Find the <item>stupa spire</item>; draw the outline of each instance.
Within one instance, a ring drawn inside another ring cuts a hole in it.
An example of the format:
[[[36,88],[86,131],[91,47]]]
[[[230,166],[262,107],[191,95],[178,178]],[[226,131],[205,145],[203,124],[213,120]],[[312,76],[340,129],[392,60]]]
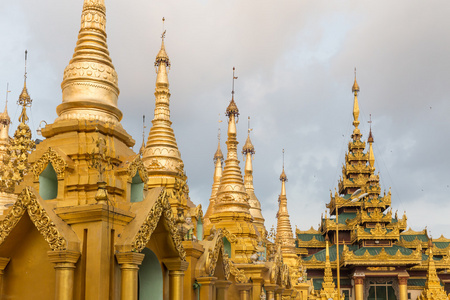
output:
[[[369,163],[371,170],[372,174],[375,169],[374,167],[375,159],[373,150],[373,146],[374,140],[371,129],[371,122],[372,124],[371,118],[371,114],[370,116],[370,120],[368,121],[370,125],[369,138],[368,136],[369,150]]]
[[[250,213],[254,219],[256,225],[258,230],[263,237],[265,233],[264,219],[261,212],[261,205],[258,199],[255,194],[254,190],[253,179],[253,169],[252,164],[253,156],[255,153],[255,149],[250,138],[250,133],[252,130],[250,127],[250,115],[248,118],[248,134],[247,139],[244,145],[242,152],[245,158],[245,167],[244,184],[249,197]]]
[[[177,144],[174,132],[171,126],[170,113],[170,96],[169,83],[167,69],[170,65],[170,61],[165,49],[164,42],[166,31],[161,34],[161,47],[157,55],[154,63],[157,75],[156,79],[154,116],[146,144],[143,153],[142,159],[149,176],[148,184],[150,188],[163,185],[167,188],[175,188],[182,189],[182,197],[175,202],[171,203],[175,213],[181,205],[184,211],[187,207],[188,195],[188,188],[186,184],[187,177],[184,172],[184,165]]]
[[[243,180],[238,158],[237,149],[238,142],[236,138],[236,124],[239,113],[237,106],[234,100],[234,80],[238,78],[235,75],[235,68],[233,68],[233,81],[232,98],[229,105],[226,110],[226,115],[228,119],[227,143],[227,156],[218,192],[213,214],[210,218],[211,224],[205,231],[206,235],[210,234],[210,230],[213,225],[217,228],[226,228],[228,231],[236,236],[240,244],[240,248],[231,254],[232,259],[240,263],[248,263],[251,255],[255,253],[256,249],[252,242],[256,237],[256,230],[252,223],[253,219],[250,213],[249,197],[246,191]]]
[[[217,192],[220,185],[220,181],[222,177],[223,169],[222,170],[223,158],[223,154],[221,150],[220,141],[221,137],[220,128],[218,130],[218,146],[213,158],[215,166],[212,188],[209,205],[206,212],[204,216],[204,225],[210,224],[209,216],[213,215],[215,202],[216,202]]]
[[[9,134],[9,126],[11,122],[7,109],[8,99],[8,94],[10,93],[9,88],[9,84],[7,84],[6,98],[5,103],[5,107],[3,113],[0,114],[0,122],[1,126],[0,131],[0,144],[2,140],[4,143],[5,141],[6,145],[9,137],[8,132]]]
[[[62,103],[57,108],[58,119],[73,119],[98,120],[116,124],[122,119],[122,112],[118,109],[117,104],[119,94],[118,77],[109,54],[107,43],[106,24],[106,9],[104,0],[84,0],[83,8],[81,18],[81,26],[73,56],[65,70],[63,80],[61,85],[63,97]]]
[[[433,246],[432,239],[429,240],[428,255],[428,264],[427,277],[425,287],[420,295],[419,294],[418,300],[448,300],[449,298],[443,287],[440,283],[440,280],[437,274],[435,265],[433,257]]]
[[[360,123],[359,119],[359,115],[360,111],[359,108],[358,99],[357,97],[360,90],[356,78],[356,67],[355,70],[355,76],[354,83],[352,87],[352,91],[354,94],[353,114],[353,118],[354,118],[353,124],[355,128],[353,132],[353,134],[356,138],[360,135],[360,131],[358,127]]]
[[[276,217],[277,219],[277,227],[275,243],[281,246],[284,261],[290,266],[294,266],[297,257],[295,253],[295,241],[289,216],[288,211],[287,204],[286,189],[285,184],[287,180],[287,177],[284,170],[284,148],[283,150],[283,165],[282,172],[280,176],[281,186],[281,192],[278,199],[279,207]]]

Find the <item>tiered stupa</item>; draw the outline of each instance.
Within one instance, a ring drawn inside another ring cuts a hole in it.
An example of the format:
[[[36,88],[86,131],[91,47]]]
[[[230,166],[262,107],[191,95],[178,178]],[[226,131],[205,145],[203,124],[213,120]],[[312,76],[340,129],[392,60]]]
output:
[[[297,256],[295,250],[295,240],[293,236],[293,233],[289,215],[287,205],[286,187],[285,185],[287,178],[284,168],[284,161],[283,166],[282,172],[280,176],[281,186],[281,192],[278,199],[279,204],[279,208],[276,216],[277,220],[277,228],[276,233],[275,244],[281,246],[281,251],[283,258],[284,263],[288,265],[293,268],[297,265]],[[284,156],[284,149],[283,154]]]
[[[221,228],[225,228],[232,234],[236,236],[236,242],[231,245],[231,259],[236,262],[241,263],[246,263],[250,262],[250,256],[256,252],[256,247],[255,243],[257,236],[256,230],[253,224],[253,218],[250,213],[249,196],[245,188],[239,163],[237,151],[238,142],[236,138],[236,120],[239,115],[239,111],[234,99],[234,88],[233,86],[232,97],[229,105],[226,110],[226,115],[228,118],[228,123],[227,156],[223,173],[217,193],[217,198],[214,204],[213,214],[209,217],[210,223],[205,229],[205,235],[210,236],[212,227],[217,229]],[[233,79],[234,77],[234,69],[233,67]]]
[[[180,209],[185,213],[190,207],[194,206],[189,198],[189,189],[186,182],[187,178],[184,170],[184,166],[171,124],[170,115],[170,96],[168,74],[168,69],[171,65],[164,46],[165,31],[162,36],[161,47],[154,64],[156,68],[157,73],[155,93],[155,104],[153,124],[150,131],[147,142],[143,151],[142,159],[147,170],[149,179],[147,183],[150,188],[164,186],[170,194],[170,202],[174,213],[178,214]]]
[[[250,213],[254,219],[254,223],[261,237],[265,237],[266,233],[264,222],[265,221],[262,215],[260,202],[255,194],[253,182],[253,171],[252,160],[255,153],[255,149],[251,141],[250,136],[250,129],[249,127],[247,139],[243,147],[242,153],[245,157],[245,167],[244,184],[247,192],[249,196]]]

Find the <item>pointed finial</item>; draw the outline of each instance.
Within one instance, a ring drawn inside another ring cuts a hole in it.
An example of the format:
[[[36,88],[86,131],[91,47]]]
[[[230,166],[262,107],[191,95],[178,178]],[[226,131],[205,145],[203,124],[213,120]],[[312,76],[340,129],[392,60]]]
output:
[[[27,73],[26,65],[27,63],[27,50],[25,50],[25,63],[24,82],[24,86],[21,95],[20,95],[17,103],[22,106],[22,111],[19,120],[22,124],[28,121],[28,118],[26,112],[26,107],[27,107],[31,106],[32,100],[28,94],[26,85]]]
[[[232,98],[228,107],[227,106],[226,115],[228,118],[232,113],[236,117],[240,116],[239,115],[239,111],[236,104],[234,100],[234,94],[235,92],[234,87],[234,83],[235,79],[239,79],[237,78],[239,77],[235,76],[235,67],[233,67],[233,71],[232,90]]]
[[[11,122],[7,111],[8,95],[11,91],[9,89],[9,83],[7,83],[6,95],[5,108],[3,113],[0,113],[0,124],[1,124],[5,126],[9,125],[10,123]]]
[[[373,143],[374,141],[371,130],[371,125],[372,123],[371,118],[371,114],[369,115],[369,119],[368,123],[370,124],[370,128],[368,140],[369,143]]]
[[[217,137],[218,139],[218,146],[216,152],[214,156],[214,162],[218,162],[216,161],[219,160],[223,161],[223,154],[220,147],[221,134],[221,130],[219,126],[218,131]],[[219,118],[218,123],[222,123],[222,119],[221,121]],[[220,115],[219,113],[219,117],[220,119]]]
[[[251,155],[255,154],[255,150],[250,138],[250,133],[252,130],[250,127],[250,116],[248,116],[248,136],[245,143],[243,147],[242,154],[246,155],[246,154],[250,153]]]
[[[161,43],[161,47],[159,52],[157,55],[154,65],[156,69],[157,74],[158,72],[158,68],[156,68],[162,64],[162,63],[165,64],[170,70],[170,66],[171,66],[169,58],[165,50],[165,47],[164,42],[166,34],[166,30],[164,28],[164,23],[165,19],[164,16],[162,20],[163,22],[163,31],[161,35],[162,42]]]
[[[145,115],[143,115],[143,129],[142,136],[143,138],[141,147],[139,151],[139,153],[142,157],[145,147],[145,127],[146,129],[145,122]]]
[[[356,97],[356,95],[357,95],[359,91],[360,91],[359,86],[356,80],[356,68],[355,66],[354,72],[354,76],[355,76],[354,80],[354,84],[352,88],[352,92],[354,92]]]
[[[27,50],[25,50],[25,66],[24,79],[26,83],[27,75]]]
[[[282,172],[280,176],[280,181],[284,182],[287,181],[287,177],[285,173],[284,166],[284,155],[285,151],[283,148],[282,153]]]
[[[11,91],[9,89],[9,83],[7,83],[6,96],[6,97],[5,112],[7,109],[8,95]]]

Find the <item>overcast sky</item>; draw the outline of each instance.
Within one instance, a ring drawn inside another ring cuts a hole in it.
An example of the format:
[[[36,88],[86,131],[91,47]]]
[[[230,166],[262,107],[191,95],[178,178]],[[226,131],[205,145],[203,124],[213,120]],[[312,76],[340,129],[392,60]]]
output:
[[[142,140],[142,113],[146,115],[147,135],[153,118],[155,75],[153,64],[159,49],[162,29],[162,16],[166,18],[166,49],[173,65],[169,74],[171,94],[171,118],[188,177],[192,202],[203,205],[204,213],[210,197],[213,174],[213,157],[217,144],[217,133],[219,126],[225,139],[226,125],[224,113],[231,98],[232,66],[236,67],[235,99],[241,115],[238,125],[239,149],[243,146],[247,133],[247,116],[251,117],[252,139],[256,152],[253,163],[255,192],[262,205],[267,230],[276,222],[283,147],[285,151],[285,170],[289,180],[287,186],[288,207],[292,225],[304,230],[317,226],[330,198],[330,193],[337,185],[352,129],[352,88],[355,66],[361,91],[359,97],[362,138],[367,140],[371,113],[376,168],[380,173],[382,190],[392,188],[392,207],[402,215],[406,210],[409,224],[414,230],[422,230],[426,225],[434,238],[444,235],[450,238],[450,158],[449,154],[450,100],[450,1],[415,0],[343,1],[298,0],[292,1],[240,0],[218,1],[199,0],[167,1],[132,0],[126,1],[106,0],[108,43],[112,59],[119,76],[119,107],[124,114],[122,125],[138,141],[133,150],[138,151]],[[62,99],[60,85],[64,69],[72,56],[78,34],[82,4],[82,0],[17,0],[0,2],[0,107],[5,104],[6,82],[10,82],[9,112],[13,122],[10,134],[14,133],[20,112],[15,103],[23,86],[23,52],[28,49],[28,90],[33,100],[30,125],[34,133],[42,119],[51,124],[56,117],[55,109]],[[221,149],[226,153],[224,138]]]

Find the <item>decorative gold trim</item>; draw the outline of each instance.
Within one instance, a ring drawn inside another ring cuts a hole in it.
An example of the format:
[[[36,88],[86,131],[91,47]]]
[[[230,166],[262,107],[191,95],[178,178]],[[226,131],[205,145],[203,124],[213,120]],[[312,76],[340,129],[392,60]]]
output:
[[[20,220],[26,211],[34,225],[47,242],[53,251],[60,250],[66,250],[67,242],[62,236],[55,225],[42,206],[37,202],[35,194],[31,191],[29,187],[26,187],[21,193],[12,208],[6,216],[0,223],[0,246],[4,242],[7,237]]]
[[[136,154],[136,156],[130,164],[129,163],[128,170],[128,179],[130,180],[138,173],[141,179],[144,183],[148,183],[148,175],[145,167],[140,156]]]
[[[205,269],[209,276],[213,276],[216,268],[220,253],[222,253],[224,273],[226,279],[228,280],[230,273],[230,261],[226,252],[225,254],[223,240],[224,235],[222,229],[219,229],[216,238],[215,236],[216,242],[213,249],[208,249],[208,251],[205,263]]]
[[[62,157],[53,149],[50,146],[39,159],[33,164],[32,171],[34,175],[35,180],[38,180],[40,175],[46,168],[49,162],[51,163],[57,175],[57,178],[60,179],[64,178],[66,167],[67,169],[68,165]]]
[[[247,283],[249,280],[244,271],[237,268],[234,263],[230,261],[230,265],[229,263],[230,269],[230,274],[234,276],[237,283]]]
[[[159,196],[156,202],[147,217],[145,221],[141,226],[132,243],[132,251],[141,252],[146,246],[150,239],[152,234],[156,227],[163,213],[173,241],[178,253],[181,260],[186,261],[186,253],[182,245],[182,240],[178,231],[176,224],[168,198],[166,191],[165,189]]]

